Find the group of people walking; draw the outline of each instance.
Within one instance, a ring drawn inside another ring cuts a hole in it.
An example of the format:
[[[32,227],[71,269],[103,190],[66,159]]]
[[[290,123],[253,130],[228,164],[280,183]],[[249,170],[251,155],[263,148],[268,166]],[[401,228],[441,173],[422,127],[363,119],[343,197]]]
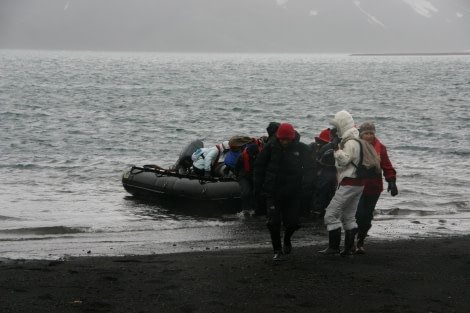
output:
[[[270,234],[275,261],[282,260],[284,254],[289,254],[292,249],[291,237],[299,227],[299,211],[306,203],[314,216],[323,217],[328,233],[328,247],[319,252],[326,255],[338,254],[342,255],[365,254],[364,243],[371,225],[376,204],[383,190],[383,175],[388,184],[387,190],[395,197],[398,193],[396,182],[396,172],[391,163],[386,148],[375,135],[376,131],[374,123],[364,122],[358,129],[350,112],[343,110],[338,112],[330,122],[330,128],[322,130],[314,143],[308,145],[300,141],[300,135],[291,124],[271,122],[267,128],[268,136],[262,140],[237,136],[238,146],[230,140],[207,150],[206,153],[195,157],[193,166],[197,174],[206,175],[213,170],[213,159],[225,153],[225,175],[231,170],[237,178],[240,185],[243,211],[252,209],[258,214],[265,214],[267,218],[267,227]],[[374,177],[359,177],[357,169],[366,156],[362,146],[365,142],[373,147],[373,151],[380,163],[380,172]],[[344,229],[344,248],[340,250],[341,236]]]

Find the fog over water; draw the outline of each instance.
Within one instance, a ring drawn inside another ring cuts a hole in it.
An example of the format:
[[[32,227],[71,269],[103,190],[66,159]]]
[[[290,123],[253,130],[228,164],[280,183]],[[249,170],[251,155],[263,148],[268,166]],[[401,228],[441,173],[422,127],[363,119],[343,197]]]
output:
[[[463,0],[397,0],[391,1],[359,0],[198,0],[4,0],[0,2],[0,48],[27,49],[90,50],[184,52],[258,52],[347,53],[432,52],[470,52],[470,2]]]

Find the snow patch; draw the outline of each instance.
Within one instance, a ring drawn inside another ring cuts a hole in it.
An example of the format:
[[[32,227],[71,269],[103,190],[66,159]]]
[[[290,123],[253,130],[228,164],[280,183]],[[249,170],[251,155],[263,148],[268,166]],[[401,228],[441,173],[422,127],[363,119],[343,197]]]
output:
[[[432,17],[432,13],[434,12],[438,12],[438,8],[437,10],[429,1],[425,0],[403,0],[404,3],[408,5],[419,14],[425,17],[430,18]]]
[[[386,28],[386,26],[380,21],[375,17],[364,10],[361,6],[360,1],[357,0],[353,1],[353,2],[360,11],[368,17],[368,22],[372,24],[376,24],[382,26],[380,27]]]

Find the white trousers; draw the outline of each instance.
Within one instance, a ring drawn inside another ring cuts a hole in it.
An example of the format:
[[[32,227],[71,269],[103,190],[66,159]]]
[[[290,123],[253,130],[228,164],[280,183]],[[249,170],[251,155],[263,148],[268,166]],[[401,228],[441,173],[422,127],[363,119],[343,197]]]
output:
[[[326,209],[324,220],[328,231],[334,230],[341,227],[345,230],[350,230],[358,227],[356,222],[355,215],[359,201],[365,186],[360,186],[340,185],[331,201]]]

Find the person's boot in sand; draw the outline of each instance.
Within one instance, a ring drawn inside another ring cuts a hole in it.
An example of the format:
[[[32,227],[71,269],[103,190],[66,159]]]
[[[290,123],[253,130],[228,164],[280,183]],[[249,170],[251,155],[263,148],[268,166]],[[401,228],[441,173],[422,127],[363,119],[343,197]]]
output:
[[[365,239],[367,235],[367,231],[361,230],[359,230],[357,236],[357,241],[356,254],[365,254],[364,243]]]
[[[354,255],[356,250],[354,246],[355,238],[358,230],[356,229],[358,228],[353,228],[355,229],[347,230],[345,232],[345,242],[344,249],[340,254],[341,256],[345,256]]]
[[[321,253],[325,255],[339,254],[340,252],[339,245],[340,247],[341,235],[341,228],[337,228],[337,229],[329,231],[328,233],[329,239],[329,244],[327,248],[323,250],[319,251],[319,253]]]

